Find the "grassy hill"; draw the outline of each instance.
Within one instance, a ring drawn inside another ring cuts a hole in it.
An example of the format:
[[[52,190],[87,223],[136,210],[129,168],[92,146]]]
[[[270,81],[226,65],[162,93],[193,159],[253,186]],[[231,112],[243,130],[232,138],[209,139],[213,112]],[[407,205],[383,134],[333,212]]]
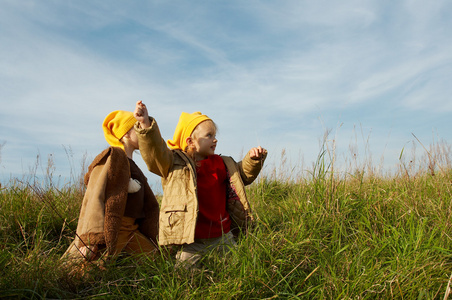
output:
[[[106,270],[93,269],[81,278],[71,276],[61,265],[60,258],[73,238],[84,188],[77,183],[58,190],[50,184],[44,186],[13,181],[0,189],[0,297],[37,299],[52,298],[105,298],[216,299],[420,299],[452,299],[447,290],[452,274],[452,171],[449,158],[450,152],[444,153],[440,148],[431,148],[423,163],[411,161],[405,164],[401,154],[399,169],[391,175],[378,174],[369,166],[353,168],[347,171],[335,171],[334,158],[326,151],[321,152],[317,161],[306,174],[289,178],[285,176],[265,175],[247,189],[256,219],[256,227],[238,241],[238,247],[224,258],[212,253],[204,263],[204,269],[193,271],[174,269],[174,257],[165,251],[156,260],[123,258],[107,265]]]

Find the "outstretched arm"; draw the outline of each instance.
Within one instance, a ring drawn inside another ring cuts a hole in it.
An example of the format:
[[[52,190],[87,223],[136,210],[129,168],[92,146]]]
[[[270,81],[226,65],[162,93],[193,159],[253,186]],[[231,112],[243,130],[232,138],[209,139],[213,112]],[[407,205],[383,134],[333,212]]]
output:
[[[173,155],[171,151],[167,146],[165,142],[162,138],[156,120],[148,116],[148,111],[145,104],[141,101],[137,101],[134,115],[138,122],[135,125],[135,129],[138,139],[139,149],[143,159],[150,171],[162,177],[166,177],[172,165],[173,159]]]

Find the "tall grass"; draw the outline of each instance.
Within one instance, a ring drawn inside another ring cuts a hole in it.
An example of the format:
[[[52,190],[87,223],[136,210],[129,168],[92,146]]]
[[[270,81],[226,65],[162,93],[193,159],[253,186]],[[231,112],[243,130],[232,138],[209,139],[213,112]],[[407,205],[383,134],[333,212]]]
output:
[[[452,274],[452,212],[451,189],[452,175],[450,147],[443,142],[429,147],[423,147],[424,157],[408,159],[402,150],[398,169],[391,174],[380,174],[367,160],[360,164],[352,157],[345,168],[338,168],[333,144],[326,138],[313,165],[294,176],[284,176],[285,153],[281,153],[280,171],[270,170],[247,190],[256,218],[256,225],[247,235],[240,238],[237,248],[223,258],[213,253],[204,262],[204,269],[197,270],[174,269],[174,258],[164,250],[156,260],[124,258],[108,265],[106,270],[94,269],[83,278],[71,277],[58,260],[74,236],[83,189],[79,182],[61,189],[48,185],[44,187],[13,181],[1,190],[0,235],[0,296],[35,299],[91,297],[95,298],[232,299],[452,299],[446,290]]]

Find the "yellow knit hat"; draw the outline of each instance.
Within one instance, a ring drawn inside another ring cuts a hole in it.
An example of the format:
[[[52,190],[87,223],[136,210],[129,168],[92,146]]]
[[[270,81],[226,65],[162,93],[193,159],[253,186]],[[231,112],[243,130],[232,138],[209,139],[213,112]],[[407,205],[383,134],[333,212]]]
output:
[[[110,113],[104,120],[103,125],[103,129],[105,137],[107,141],[111,146],[120,147],[124,149],[124,147],[120,140],[130,129],[132,129],[136,121],[137,121],[134,116],[132,112],[118,110]]]
[[[208,120],[212,120],[207,116],[200,113],[202,112],[195,112],[191,114],[186,113],[182,112],[177,125],[174,133],[173,140],[167,140],[167,144],[170,149],[176,149],[185,150],[187,146],[186,140],[192,133],[196,126],[202,122]]]

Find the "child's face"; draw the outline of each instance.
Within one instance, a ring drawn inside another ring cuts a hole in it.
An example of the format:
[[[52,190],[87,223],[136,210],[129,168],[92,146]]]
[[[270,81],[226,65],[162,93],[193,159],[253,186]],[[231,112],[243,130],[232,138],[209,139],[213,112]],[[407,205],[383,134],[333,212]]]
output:
[[[138,138],[134,129],[135,128],[131,128],[126,134],[123,139],[123,142],[127,143],[129,147],[134,148],[132,149],[137,150],[139,149],[138,142]]]
[[[139,148],[138,142],[138,138],[134,129],[133,127],[129,132],[130,132],[130,141],[132,145],[135,149],[136,150],[140,149]]]
[[[192,137],[193,135],[193,141],[195,149],[195,156],[197,160],[205,159],[209,156],[215,154],[215,150],[217,142],[216,135],[216,130],[215,126],[213,122],[209,120],[202,122],[197,126],[193,132]]]

